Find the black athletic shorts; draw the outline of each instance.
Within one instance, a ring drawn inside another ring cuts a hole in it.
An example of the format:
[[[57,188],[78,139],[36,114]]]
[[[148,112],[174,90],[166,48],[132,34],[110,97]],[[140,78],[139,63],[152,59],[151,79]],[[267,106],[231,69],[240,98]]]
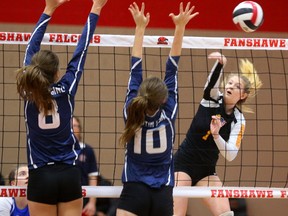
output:
[[[61,164],[48,165],[35,169],[29,171],[29,177],[27,191],[27,197],[29,201],[37,202],[41,203],[54,205],[60,202],[67,202],[72,201],[78,199],[82,197],[81,176],[80,170],[76,166],[65,164],[59,163]]]
[[[188,157],[186,154],[179,150],[175,153],[174,158],[174,172],[183,172],[189,175],[192,180],[192,186],[194,186],[202,179],[208,176],[215,175],[217,175],[216,172],[215,166],[211,165],[199,164],[199,162],[195,161],[194,162],[192,157]],[[175,180],[177,180],[177,176],[175,176]]]
[[[152,188],[147,185],[143,183],[124,183],[123,189],[121,193],[120,199],[118,204],[118,208],[135,214],[138,216],[173,216],[173,187],[169,186],[163,186],[160,188]]]

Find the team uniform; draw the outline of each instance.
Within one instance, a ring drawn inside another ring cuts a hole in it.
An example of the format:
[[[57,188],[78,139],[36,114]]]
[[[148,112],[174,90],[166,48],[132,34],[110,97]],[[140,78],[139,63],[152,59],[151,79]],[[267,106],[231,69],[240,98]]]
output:
[[[24,110],[27,133],[27,153],[29,173],[28,194],[28,200],[49,204],[55,204],[59,202],[67,202],[82,197],[81,188],[80,173],[79,169],[75,166],[75,162],[78,156],[80,149],[77,139],[74,137],[72,127],[72,117],[74,109],[74,100],[78,84],[82,74],[87,53],[87,49],[94,32],[98,19],[98,15],[90,13],[88,19],[74,53],[72,58],[68,64],[65,75],[56,83],[51,86],[51,94],[54,100],[54,106],[56,111],[45,116],[37,108],[34,103],[27,101],[24,102]],[[29,65],[34,54],[40,50],[41,42],[51,17],[43,13],[40,18],[32,34],[25,53],[24,64]],[[61,184],[61,190],[66,191],[63,196],[59,198],[57,188]],[[65,179],[70,180],[65,182]]]
[[[76,163],[79,168],[80,168],[81,174],[81,184],[86,186],[89,185],[89,177],[91,177],[98,178],[99,172],[98,173],[97,162],[96,157],[93,149],[91,146],[86,144],[82,142],[80,142],[80,148],[81,150],[78,156]],[[83,206],[85,206],[89,200],[89,198],[85,198],[83,204]]]
[[[99,174],[97,166],[97,162],[95,154],[93,148],[89,145],[86,144],[82,142],[80,142],[80,149],[81,149],[80,153],[76,162],[77,166],[80,168],[81,172],[81,179],[82,185],[89,185],[89,176],[99,177],[98,176]]]
[[[0,215],[3,216],[29,216],[30,214],[29,215],[28,205],[24,208],[23,209],[19,209],[16,204],[15,199],[14,197],[1,197],[0,200]]]
[[[234,107],[234,112],[230,115],[226,114],[224,106],[223,95],[219,90],[219,85],[223,70],[223,65],[217,61],[212,70],[211,71],[204,89],[204,94],[197,112],[192,122],[184,140],[177,151],[174,158],[175,162],[175,172],[185,172],[191,177],[193,186],[197,184],[197,182],[207,176],[216,175],[216,166],[219,156],[219,152],[229,161],[234,159],[238,152],[245,128],[245,119],[241,111],[236,107]],[[220,135],[218,139],[214,140],[210,130],[211,117],[214,115],[219,116],[222,124],[222,126],[219,132]]]
[[[172,194],[174,183],[173,152],[173,145],[175,137],[175,130],[174,126],[178,107],[178,85],[177,80],[179,56],[169,57],[166,63],[166,72],[164,81],[167,86],[169,94],[167,101],[153,116],[146,116],[145,121],[141,128],[137,131],[134,137],[127,145],[125,155],[125,162],[122,177],[122,181],[124,185],[118,208],[126,210],[140,216],[149,215],[164,215],[166,216],[173,215],[173,199]],[[125,103],[123,111],[125,123],[127,120],[127,109],[132,99],[137,96],[139,87],[142,82],[142,58],[132,57],[132,64]]]

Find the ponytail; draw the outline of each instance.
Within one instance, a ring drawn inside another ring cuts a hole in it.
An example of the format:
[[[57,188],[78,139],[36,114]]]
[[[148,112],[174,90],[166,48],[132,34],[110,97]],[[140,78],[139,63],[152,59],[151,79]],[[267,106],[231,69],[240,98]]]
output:
[[[124,131],[119,140],[120,141],[120,145],[124,147],[126,143],[128,143],[143,124],[145,120],[145,116],[148,105],[148,101],[147,97],[139,96],[138,96],[133,99],[128,107],[127,112],[127,120],[126,122]]]
[[[44,115],[47,115],[49,110],[54,110],[53,99],[51,95],[51,91],[50,86],[54,83],[56,75],[58,71],[59,61],[58,57],[51,51],[47,50],[37,52],[32,58],[31,64],[25,67],[21,68],[17,71],[16,81],[17,85],[17,91],[24,100],[29,101],[35,104],[40,112],[44,112]]]
[[[168,96],[168,90],[165,84],[160,78],[156,77],[149,77],[142,82],[139,88],[137,97],[133,98],[127,109],[127,120],[125,126],[124,131],[119,140],[121,146],[125,146],[133,137],[137,131],[141,128],[145,120],[146,113],[155,113],[166,100]]]

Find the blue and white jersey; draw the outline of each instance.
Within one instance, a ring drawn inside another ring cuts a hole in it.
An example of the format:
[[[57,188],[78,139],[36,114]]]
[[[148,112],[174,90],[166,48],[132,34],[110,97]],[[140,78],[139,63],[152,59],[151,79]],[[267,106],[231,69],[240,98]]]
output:
[[[24,208],[23,209],[19,209],[16,204],[15,199],[14,197],[1,197],[0,200],[0,215],[3,216],[29,216],[30,214],[29,215],[28,205]]]
[[[96,156],[92,147],[89,145],[82,142],[79,143],[81,150],[81,151],[78,156],[78,159],[76,160],[76,164],[79,168],[81,171],[81,183],[86,186],[89,185],[89,177],[93,176],[93,177],[97,178],[99,175],[97,164]]]
[[[11,207],[10,215],[13,216],[30,216],[29,210],[28,208],[28,204],[25,208],[21,209],[18,208],[15,201],[15,199],[13,196],[12,200],[13,198],[13,203]]]
[[[61,79],[61,80],[51,86],[51,94],[54,99],[55,113],[51,113],[46,116],[38,110],[35,104],[25,100],[24,114],[25,116],[27,135],[27,147],[28,165],[29,169],[33,169],[57,162],[69,164],[74,164],[80,149],[76,138],[74,137],[72,127],[72,117],[74,109],[74,101],[79,81],[81,77],[87,53],[88,46],[95,30],[98,19],[98,15],[91,13],[83,30],[82,35],[79,41],[72,58],[68,64],[65,75]],[[29,65],[34,54],[40,50],[40,46],[49,21],[51,17],[45,14],[42,14],[32,34],[25,53],[24,64]]]
[[[0,215],[3,216],[10,216],[12,208],[14,201],[15,200],[11,197],[0,197]]]
[[[167,101],[152,117],[146,115],[144,124],[127,145],[125,156],[125,162],[122,177],[122,182],[142,182],[154,188],[158,188],[164,185],[169,186],[174,186],[173,146],[175,137],[175,122],[178,109],[178,83],[177,79],[178,75],[178,68],[179,56],[172,57],[170,55],[166,63],[166,70],[164,82],[167,86],[169,94]],[[142,82],[142,59],[134,57],[132,57],[132,65],[124,108],[124,120],[127,121],[127,108],[132,99],[137,96],[139,87]]]

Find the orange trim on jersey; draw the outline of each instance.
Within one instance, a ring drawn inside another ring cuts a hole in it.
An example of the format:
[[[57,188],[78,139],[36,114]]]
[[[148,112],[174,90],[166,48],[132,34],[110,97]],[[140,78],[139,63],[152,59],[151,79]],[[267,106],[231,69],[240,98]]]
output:
[[[245,129],[245,125],[243,124],[242,123],[240,131],[238,135],[236,143],[236,147],[239,149],[241,144],[241,140],[242,140]]]

